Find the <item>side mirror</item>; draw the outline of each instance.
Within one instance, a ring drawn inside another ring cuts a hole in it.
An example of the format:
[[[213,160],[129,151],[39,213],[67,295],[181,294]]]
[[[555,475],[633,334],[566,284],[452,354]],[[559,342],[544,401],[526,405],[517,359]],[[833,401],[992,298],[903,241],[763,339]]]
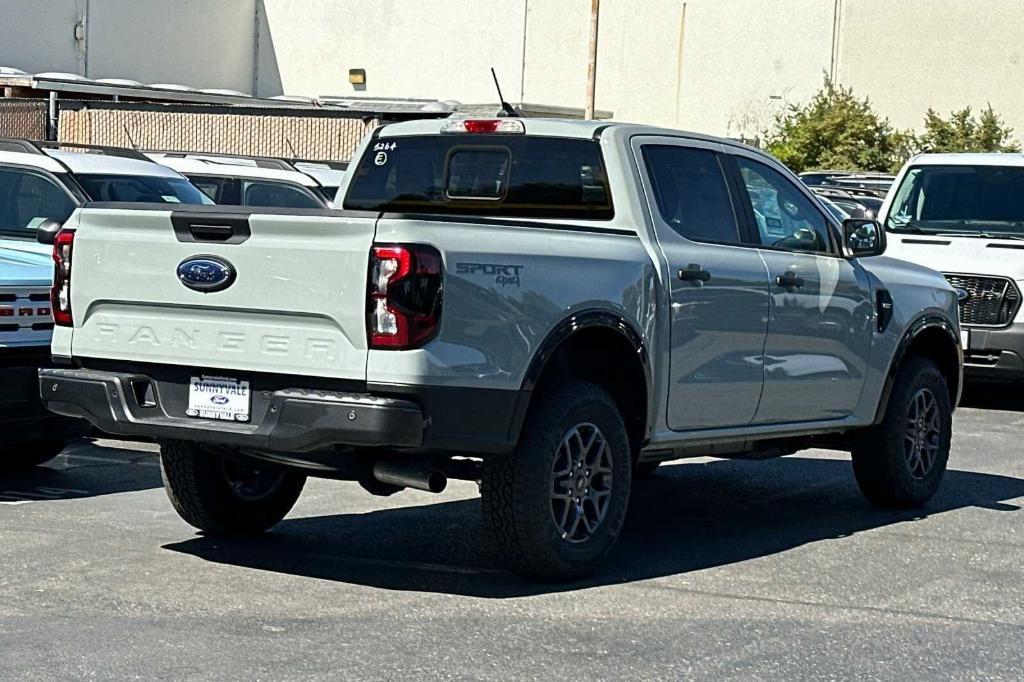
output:
[[[41,244],[52,245],[58,232],[62,229],[62,224],[52,220],[45,220],[37,227],[36,236],[37,242]]]
[[[846,251],[849,257],[864,257],[880,255],[886,250],[886,236],[881,224],[874,220],[859,218],[849,218],[843,222],[843,238]]]

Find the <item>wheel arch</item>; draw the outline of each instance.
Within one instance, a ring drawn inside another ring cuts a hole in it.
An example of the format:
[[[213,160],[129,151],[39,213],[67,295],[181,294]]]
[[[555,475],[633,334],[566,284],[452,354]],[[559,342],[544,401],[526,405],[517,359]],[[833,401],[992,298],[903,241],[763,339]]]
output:
[[[560,378],[577,378],[593,382],[608,391],[618,406],[625,422],[635,457],[647,437],[650,416],[653,412],[653,377],[647,345],[641,332],[621,314],[605,310],[590,309],[573,313],[554,326],[537,349],[524,377],[522,389],[531,393],[530,405],[535,394],[544,390],[545,383]]]
[[[909,357],[924,357],[934,361],[945,377],[950,390],[951,404],[955,407],[958,403],[963,384],[962,375],[963,351],[960,337],[954,325],[944,317],[933,314],[920,317],[909,325],[899,343],[889,368],[877,408],[874,423],[879,424],[884,417],[898,371]]]

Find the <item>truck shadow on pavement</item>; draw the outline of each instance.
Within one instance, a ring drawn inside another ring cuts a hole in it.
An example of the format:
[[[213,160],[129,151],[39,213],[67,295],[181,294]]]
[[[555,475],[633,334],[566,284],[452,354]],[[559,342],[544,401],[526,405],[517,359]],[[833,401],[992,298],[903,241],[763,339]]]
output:
[[[162,487],[158,457],[152,451],[104,447],[81,440],[69,443],[58,457],[43,465],[23,472],[7,473],[0,476],[0,504],[9,504],[86,498],[117,493],[139,491]]]
[[[318,579],[390,589],[434,592],[490,598],[509,598],[622,583],[695,571],[771,555],[810,543],[837,538],[963,508],[976,507],[1006,512],[1020,509],[1003,501],[1024,497],[1024,479],[954,470],[948,472],[938,495],[923,509],[907,511],[876,510],[860,497],[848,461],[792,457],[766,462],[718,461],[707,464],[683,464],[663,467],[653,477],[635,482],[633,499],[621,540],[602,571],[586,580],[565,584],[536,584],[508,572],[485,526],[478,498],[372,512],[285,520],[266,536],[244,542],[201,536],[164,547],[213,562]]]
[[[963,407],[1001,411],[1024,412],[1024,397],[1016,384],[989,384],[968,382],[965,385],[959,406]]]

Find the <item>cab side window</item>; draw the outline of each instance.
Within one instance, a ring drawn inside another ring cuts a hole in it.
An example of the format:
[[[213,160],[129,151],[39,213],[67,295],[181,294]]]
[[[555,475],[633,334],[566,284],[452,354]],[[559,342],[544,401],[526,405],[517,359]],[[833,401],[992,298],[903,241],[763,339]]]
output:
[[[242,205],[253,207],[306,208],[314,209],[323,208],[322,204],[308,191],[298,187],[276,182],[242,180]]]
[[[43,221],[52,220],[62,224],[68,219],[75,208],[75,204],[67,192],[50,179],[42,174],[15,168],[0,168],[0,232],[31,234]]]
[[[690,240],[720,243],[740,243],[738,226],[728,185],[717,154],[711,150],[665,145],[648,145],[643,147],[643,156],[651,181],[657,208],[663,220],[677,233]]]
[[[830,254],[833,250],[827,220],[818,208],[783,175],[767,165],[737,155],[735,159],[749,198],[761,246],[812,253]]]

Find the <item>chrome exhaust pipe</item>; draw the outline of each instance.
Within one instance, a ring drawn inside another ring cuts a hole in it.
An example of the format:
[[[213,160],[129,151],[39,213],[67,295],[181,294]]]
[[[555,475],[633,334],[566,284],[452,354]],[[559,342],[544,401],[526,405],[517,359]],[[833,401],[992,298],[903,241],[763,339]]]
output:
[[[398,462],[380,461],[373,465],[373,476],[378,482],[405,488],[411,488],[433,493],[442,493],[446,488],[448,479],[446,475],[431,468]]]

